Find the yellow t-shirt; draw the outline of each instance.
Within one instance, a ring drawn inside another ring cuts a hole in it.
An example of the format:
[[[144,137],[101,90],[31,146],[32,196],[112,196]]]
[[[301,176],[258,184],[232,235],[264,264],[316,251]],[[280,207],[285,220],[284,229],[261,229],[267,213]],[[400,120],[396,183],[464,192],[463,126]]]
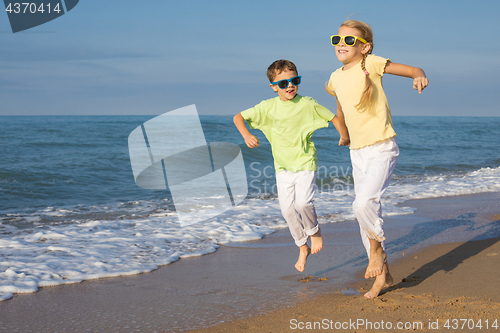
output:
[[[254,107],[240,113],[252,129],[260,129],[265,135],[271,145],[274,161],[276,173],[286,170],[293,172],[308,170],[313,171],[317,171],[317,152],[311,137],[314,131],[320,128],[327,127],[335,115],[329,110],[310,97],[301,96],[297,94],[293,100],[287,101],[282,101],[277,97],[263,101]]]
[[[373,55],[367,55],[365,66],[374,87],[374,98],[376,99],[374,116],[367,111],[359,110],[355,107],[359,102],[365,86],[365,74],[361,68],[361,62],[347,70],[339,69],[332,73],[327,88],[335,94],[342,108],[350,137],[350,149],[359,149],[387,139],[396,136],[392,122],[391,114],[387,99],[382,86],[382,78],[388,59]]]

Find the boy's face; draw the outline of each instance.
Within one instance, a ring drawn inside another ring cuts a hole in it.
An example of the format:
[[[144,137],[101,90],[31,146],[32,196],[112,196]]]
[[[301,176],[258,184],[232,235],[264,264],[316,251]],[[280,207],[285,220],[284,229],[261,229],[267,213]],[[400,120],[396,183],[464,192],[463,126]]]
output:
[[[294,86],[290,81],[288,85],[285,89],[283,89],[279,88],[277,84],[270,84],[270,86],[274,91],[278,93],[279,97],[282,101],[288,101],[293,99],[296,95],[298,91],[298,86]],[[287,80],[297,76],[297,73],[294,71],[285,70],[274,77],[274,81],[272,82],[276,82],[282,80]]]

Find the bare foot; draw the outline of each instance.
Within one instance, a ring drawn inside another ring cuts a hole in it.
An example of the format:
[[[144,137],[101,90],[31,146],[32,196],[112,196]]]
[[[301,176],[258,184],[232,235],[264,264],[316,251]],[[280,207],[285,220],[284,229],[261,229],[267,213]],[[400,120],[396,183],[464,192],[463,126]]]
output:
[[[320,230],[317,230],[319,231],[315,234],[311,236],[311,254],[313,254],[317,253],[322,249],[323,245],[323,241]]]
[[[377,276],[373,285],[370,291],[363,296],[369,299],[372,299],[378,296],[382,289],[390,287],[393,283],[393,279],[389,271],[387,262],[385,262],[383,266],[383,269],[381,274]]]
[[[307,258],[311,252],[310,248],[306,245],[304,245],[300,247],[300,251],[298,260],[296,264],[295,263],[295,268],[300,272],[304,272],[307,259]]]
[[[368,267],[367,268],[365,274],[365,279],[373,278],[382,274],[384,263],[386,259],[386,255],[382,247],[379,246],[378,248],[371,250]]]

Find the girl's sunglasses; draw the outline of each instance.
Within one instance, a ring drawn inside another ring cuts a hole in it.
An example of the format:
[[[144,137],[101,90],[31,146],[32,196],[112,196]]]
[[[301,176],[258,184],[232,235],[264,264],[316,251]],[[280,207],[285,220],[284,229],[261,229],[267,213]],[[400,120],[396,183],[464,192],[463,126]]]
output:
[[[286,79],[274,82],[271,82],[272,85],[277,84],[280,89],[284,89],[288,87],[290,81],[293,84],[291,85],[298,86],[301,82],[301,76],[296,76],[289,79]]]
[[[339,44],[343,39],[344,41],[344,43],[349,46],[354,46],[356,42],[356,40],[358,40],[363,43],[367,43],[367,41],[360,37],[354,36],[348,35],[350,36],[344,36],[335,35],[331,36],[331,42],[333,46],[335,46]]]

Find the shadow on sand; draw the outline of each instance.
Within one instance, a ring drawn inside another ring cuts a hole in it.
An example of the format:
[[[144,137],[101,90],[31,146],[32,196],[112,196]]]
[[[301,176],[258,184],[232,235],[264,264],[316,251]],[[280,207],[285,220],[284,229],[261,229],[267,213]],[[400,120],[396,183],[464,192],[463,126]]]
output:
[[[384,291],[385,292],[401,288],[415,287],[433,275],[440,271],[450,272],[466,260],[476,255],[500,241],[500,219],[485,226],[484,227],[488,229],[483,233],[460,245],[454,249],[430,262],[426,263],[415,271],[404,278],[399,283]],[[492,236],[496,238],[489,238]]]
[[[472,220],[478,213],[466,213],[458,216],[452,219],[424,222],[415,224],[410,232],[404,236],[386,243],[386,252],[388,255],[402,251],[404,251],[429,239],[436,236],[449,229],[462,226],[467,226],[466,231],[472,231],[484,229],[483,233],[475,237],[451,251],[447,254],[425,265],[407,277],[405,281],[411,281],[415,285],[423,281],[438,271],[443,270],[450,271],[463,261],[499,241],[500,233],[500,220],[482,226],[476,227],[476,223]],[[356,266],[362,265],[367,266],[368,260],[367,255],[360,255],[339,265],[333,266],[321,271],[316,272],[315,276],[320,276],[335,270],[349,265]],[[485,240],[482,242],[474,242],[478,240]],[[399,284],[389,289],[390,290],[398,286]],[[410,286],[405,283],[405,287]]]

